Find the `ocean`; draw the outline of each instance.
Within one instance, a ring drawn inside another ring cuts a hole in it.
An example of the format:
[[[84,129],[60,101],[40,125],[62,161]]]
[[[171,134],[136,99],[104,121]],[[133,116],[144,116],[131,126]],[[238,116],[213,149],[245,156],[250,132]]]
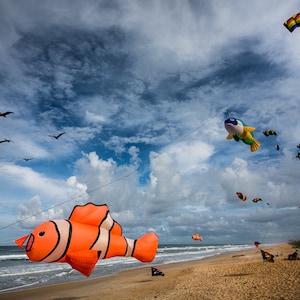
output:
[[[73,269],[66,263],[34,263],[29,261],[24,251],[16,246],[0,246],[0,292],[11,291],[43,286],[66,282],[85,280],[88,279],[77,271]],[[247,249],[253,248],[253,245],[215,245],[190,244],[186,245],[159,245],[158,251],[155,259],[150,263],[145,264],[140,262],[133,258],[123,257],[116,257],[103,260],[99,260],[92,273],[89,278],[96,278],[111,275],[122,271],[149,266],[155,266],[159,265],[162,271],[161,265],[170,263],[196,260],[216,256],[222,253]]]

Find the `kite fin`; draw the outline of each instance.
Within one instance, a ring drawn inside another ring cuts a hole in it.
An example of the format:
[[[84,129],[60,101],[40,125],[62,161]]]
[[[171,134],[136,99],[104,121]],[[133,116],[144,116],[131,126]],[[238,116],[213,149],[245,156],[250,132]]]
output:
[[[260,147],[261,143],[260,145],[260,141],[259,143],[256,139],[253,139],[253,143],[250,145],[250,149],[252,153],[253,152],[257,151]]]
[[[18,246],[19,248],[24,249],[25,249],[23,245],[26,240],[27,239],[29,235],[25,235],[27,236],[24,236],[16,240],[15,241],[15,242]]]
[[[67,264],[68,263],[75,269],[81,273],[86,276],[89,276],[93,270],[99,258],[99,251],[93,250],[84,250],[80,251],[75,251],[67,255],[66,260]]]
[[[255,130],[255,128],[250,126],[245,126],[243,127],[244,131],[249,132],[254,132]]]
[[[233,139],[233,136],[230,134],[228,134],[227,137],[228,140]]]
[[[88,203],[84,205],[77,205],[74,207],[69,219],[71,221],[77,222],[82,224],[95,226],[100,227],[106,230],[110,230],[110,232],[122,236],[122,228],[119,223],[114,220],[111,216],[107,204],[97,205],[92,203]]]
[[[158,246],[158,238],[156,234],[154,233],[148,233],[143,236],[139,238],[136,240],[135,245],[134,251],[132,256],[142,262],[150,262],[155,258]]]

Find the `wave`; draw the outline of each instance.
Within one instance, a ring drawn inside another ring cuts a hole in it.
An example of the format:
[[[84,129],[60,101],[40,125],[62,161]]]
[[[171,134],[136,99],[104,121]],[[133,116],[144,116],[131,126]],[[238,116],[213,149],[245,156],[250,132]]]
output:
[[[0,255],[0,261],[5,261],[12,260],[10,261],[17,260],[28,260],[28,256],[27,258],[26,254],[7,254],[5,255]]]
[[[6,253],[1,253],[0,258],[0,266],[1,270],[0,279],[0,292],[18,289],[25,289],[31,286],[42,285],[78,280],[82,280],[82,275],[78,272],[74,270],[67,264],[62,264],[56,263],[52,264],[42,263],[31,263],[25,254],[16,252],[6,251]],[[195,245],[188,244],[184,245],[160,245],[156,257],[153,262],[147,265],[152,265],[190,261],[201,259],[208,257],[217,256],[222,253],[252,248],[254,245]],[[96,265],[91,278],[106,276],[122,271],[142,267],[145,265],[134,258],[126,257],[114,257],[109,259],[99,260]]]

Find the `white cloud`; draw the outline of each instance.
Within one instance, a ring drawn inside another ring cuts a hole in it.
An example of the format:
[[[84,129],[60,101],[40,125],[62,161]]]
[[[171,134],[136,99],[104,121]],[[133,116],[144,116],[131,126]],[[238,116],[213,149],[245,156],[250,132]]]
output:
[[[1,162],[0,179],[6,189],[1,190],[0,201],[7,208],[3,219],[16,218],[16,207],[21,203],[21,218],[37,213],[37,217],[24,221],[22,225],[29,227],[45,218],[68,216],[74,204],[90,201],[108,204],[112,214],[131,235],[142,234],[150,228],[156,231],[164,242],[188,241],[195,228],[201,228],[208,242],[235,242],[260,235],[260,224],[265,224],[269,240],[290,236],[288,225],[293,224],[292,234],[299,231],[295,224],[299,203],[297,187],[299,175],[296,144],[299,144],[298,72],[300,60],[297,45],[299,41],[297,32],[290,34],[281,24],[295,12],[294,2],[276,1],[210,1],[114,1],[108,6],[102,1],[63,1],[23,2],[13,0],[1,2],[0,59],[3,70],[3,81],[0,88],[0,110],[13,110],[15,115],[0,119],[1,136],[13,139],[14,143],[0,145]],[[230,114],[236,114],[256,129],[255,135],[262,144],[260,151],[251,154],[247,145],[226,140],[223,118]],[[278,130],[278,137],[265,138],[261,131],[269,128]],[[47,136],[62,130],[67,133],[58,141]],[[240,201],[235,194],[239,190],[249,197],[245,203]],[[18,158],[26,156],[35,157],[26,167]],[[251,201],[255,196],[263,198],[263,202],[255,205]],[[281,151],[275,152],[273,142],[280,145]]]

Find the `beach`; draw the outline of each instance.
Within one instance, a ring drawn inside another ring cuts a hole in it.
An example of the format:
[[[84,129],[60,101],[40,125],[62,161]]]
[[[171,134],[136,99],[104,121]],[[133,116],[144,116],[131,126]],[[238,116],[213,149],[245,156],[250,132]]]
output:
[[[294,248],[288,244],[281,244],[262,247],[262,249],[274,255],[274,263],[263,261],[260,250],[255,248],[248,250],[226,253],[213,257],[192,261],[154,266],[165,274],[165,276],[151,276],[151,266],[126,271],[110,276],[76,282],[66,283],[0,294],[0,299],[11,300],[9,299],[36,300],[48,299],[55,300],[84,300],[117,299],[121,300],[138,299],[225,299],[270,299],[274,300],[295,299],[300,299],[300,260],[294,261],[287,260],[288,255],[294,252]]]

